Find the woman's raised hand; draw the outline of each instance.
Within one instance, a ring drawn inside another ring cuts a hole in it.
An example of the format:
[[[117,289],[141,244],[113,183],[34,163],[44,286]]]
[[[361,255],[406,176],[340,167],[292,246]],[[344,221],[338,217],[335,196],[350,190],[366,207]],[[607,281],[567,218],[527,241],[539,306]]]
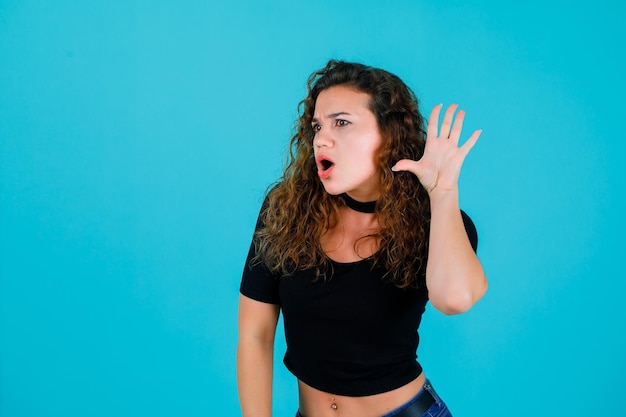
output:
[[[445,112],[440,131],[438,129],[439,115],[443,105],[439,104],[433,108],[428,122],[426,143],[424,153],[421,159],[417,161],[406,159],[397,162],[391,170],[398,171],[409,171],[416,175],[429,194],[442,191],[456,191],[458,187],[458,181],[463,161],[478,139],[482,131],[476,130],[465,143],[459,147],[459,141],[465,114],[464,110],[459,110],[452,125],[453,115],[458,107],[457,103],[450,105]]]

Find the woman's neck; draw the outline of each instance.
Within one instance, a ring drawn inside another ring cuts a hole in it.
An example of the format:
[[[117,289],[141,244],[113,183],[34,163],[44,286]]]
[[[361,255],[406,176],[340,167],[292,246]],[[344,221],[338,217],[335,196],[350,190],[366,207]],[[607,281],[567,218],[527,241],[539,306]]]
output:
[[[375,213],[376,205],[376,200],[372,201],[365,201],[367,202],[358,201],[350,196],[346,193],[341,195],[341,196],[346,204],[346,206],[355,211],[362,213],[369,213],[367,214]]]

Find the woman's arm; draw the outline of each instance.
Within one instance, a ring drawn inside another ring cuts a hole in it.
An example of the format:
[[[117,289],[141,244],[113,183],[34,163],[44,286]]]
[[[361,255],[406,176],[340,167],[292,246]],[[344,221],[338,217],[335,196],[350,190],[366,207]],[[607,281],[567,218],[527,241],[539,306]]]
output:
[[[239,330],[239,338],[237,350],[237,376],[239,396],[243,417],[270,417],[272,412],[272,388],[274,340],[279,311],[279,305],[260,302],[240,294],[238,326]]]
[[[458,146],[465,113],[460,109],[452,126],[452,122],[457,105],[453,104],[446,110],[440,131],[438,131],[438,120],[442,105],[435,106],[429,118],[424,156],[418,161],[408,160],[399,161],[392,169],[396,171],[406,170],[415,174],[430,196],[431,216],[428,262],[426,272],[426,282],[429,293],[429,298],[434,307],[445,314],[458,314],[466,311],[483,296],[487,288],[487,281],[482,267],[471,246],[464,227],[458,201],[458,181],[463,161],[480,136],[481,131],[475,131],[462,146]]]
[[[485,293],[487,289],[487,281],[482,266],[471,245],[462,218],[458,200],[458,191],[430,193],[431,215],[429,250],[426,274],[426,282],[429,293],[429,298],[432,305],[444,314],[458,314],[469,310]]]

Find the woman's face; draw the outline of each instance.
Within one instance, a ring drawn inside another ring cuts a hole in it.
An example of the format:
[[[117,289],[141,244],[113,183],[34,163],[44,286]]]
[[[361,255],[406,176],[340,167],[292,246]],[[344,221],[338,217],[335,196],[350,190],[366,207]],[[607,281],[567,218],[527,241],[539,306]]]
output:
[[[327,192],[333,195],[347,193],[353,198],[359,201],[372,201],[379,197],[379,177],[375,160],[375,156],[382,142],[376,118],[369,108],[370,95],[342,85],[328,88],[320,93],[316,101],[312,126],[315,133],[313,142],[318,174]]]

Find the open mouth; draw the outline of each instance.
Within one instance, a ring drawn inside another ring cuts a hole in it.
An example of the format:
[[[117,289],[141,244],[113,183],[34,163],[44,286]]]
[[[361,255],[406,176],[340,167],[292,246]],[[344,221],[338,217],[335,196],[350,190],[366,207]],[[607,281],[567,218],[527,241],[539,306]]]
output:
[[[323,155],[319,155],[316,159],[318,170],[318,175],[323,179],[329,176],[331,171],[334,166],[334,162],[328,157]]]

